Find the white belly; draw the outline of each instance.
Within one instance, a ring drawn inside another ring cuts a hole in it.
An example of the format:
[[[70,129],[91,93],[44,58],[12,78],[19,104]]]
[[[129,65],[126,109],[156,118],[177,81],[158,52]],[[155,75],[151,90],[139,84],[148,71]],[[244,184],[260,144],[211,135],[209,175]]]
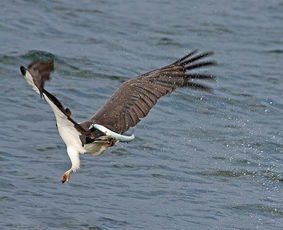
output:
[[[86,151],[83,147],[79,136],[80,134],[74,127],[68,126],[61,126],[57,123],[58,127],[58,130],[61,137],[65,143],[68,149],[68,147],[70,147],[77,150],[80,153],[85,153]]]

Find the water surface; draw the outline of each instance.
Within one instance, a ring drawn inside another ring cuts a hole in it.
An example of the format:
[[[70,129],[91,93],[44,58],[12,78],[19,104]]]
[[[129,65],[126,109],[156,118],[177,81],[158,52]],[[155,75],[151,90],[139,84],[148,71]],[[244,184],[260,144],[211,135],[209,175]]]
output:
[[[54,1],[48,2],[36,0],[30,1],[11,0],[0,2],[0,89],[0,229],[87,229],[91,230],[114,229],[283,229],[283,223],[282,118],[283,112],[282,89],[283,56],[282,23],[283,2],[279,0],[267,1],[141,1]],[[213,94],[185,89],[181,89],[162,99],[135,130],[136,140],[127,144],[119,144],[97,157],[86,155],[81,157],[83,167],[71,178],[71,183],[62,185],[59,181],[60,176],[70,166],[65,147],[57,132],[53,115],[48,105],[35,94],[20,76],[19,67],[37,59],[54,58],[57,70],[46,87],[73,111],[75,121],[81,121],[90,117],[122,82],[137,75],[169,63],[196,48],[202,51],[215,51],[214,58],[220,65],[201,71],[218,75],[216,83],[208,83],[215,89]]]

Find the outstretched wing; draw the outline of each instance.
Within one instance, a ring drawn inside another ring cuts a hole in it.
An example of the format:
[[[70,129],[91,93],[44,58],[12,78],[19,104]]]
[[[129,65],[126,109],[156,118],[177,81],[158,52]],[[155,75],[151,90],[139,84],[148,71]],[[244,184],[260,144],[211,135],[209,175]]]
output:
[[[192,73],[188,73],[190,70],[206,66],[210,66],[216,64],[214,61],[207,61],[195,62],[213,54],[212,52],[197,54],[197,51],[193,51],[184,57],[171,64],[164,67],[144,74],[123,83],[100,110],[89,120],[80,124],[85,128],[94,123],[102,125],[118,133],[124,133],[131,127],[135,126],[140,120],[142,118],[146,116],[150,110],[156,103],[159,98],[173,91],[179,87],[188,87],[201,90],[210,91],[210,88],[204,85],[192,81],[195,79],[199,79],[210,80],[215,78],[211,75]]]
[[[60,131],[60,127],[64,127],[65,130],[68,130],[69,136],[76,136],[80,138],[83,145],[85,142],[86,136],[90,136],[90,131],[84,129],[77,123],[71,118],[71,112],[68,108],[64,108],[60,101],[53,95],[46,90],[45,91],[44,85],[45,81],[50,80],[50,73],[54,70],[54,66],[53,61],[48,62],[34,62],[29,65],[27,69],[21,65],[20,69],[22,74],[25,78],[27,82],[31,85],[34,90],[43,97],[53,110],[56,120],[57,126]],[[61,137],[62,137],[66,144],[67,139],[63,137],[60,132]]]

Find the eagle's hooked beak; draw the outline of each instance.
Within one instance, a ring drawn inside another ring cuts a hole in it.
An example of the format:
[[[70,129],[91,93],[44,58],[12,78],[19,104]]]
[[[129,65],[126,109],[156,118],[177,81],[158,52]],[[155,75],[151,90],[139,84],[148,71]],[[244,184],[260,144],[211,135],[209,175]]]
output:
[[[21,65],[20,70],[23,76],[25,76],[26,73],[26,69],[23,65],[22,67]]]

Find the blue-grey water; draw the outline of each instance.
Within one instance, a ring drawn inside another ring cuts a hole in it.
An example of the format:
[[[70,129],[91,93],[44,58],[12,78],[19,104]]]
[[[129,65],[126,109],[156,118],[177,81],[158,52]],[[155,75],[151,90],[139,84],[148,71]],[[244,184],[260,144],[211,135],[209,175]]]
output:
[[[194,0],[160,1],[113,1],[96,0],[70,1],[10,0],[0,2],[0,216],[0,229],[86,229],[90,230],[123,229],[283,229],[283,92],[283,0],[198,1]],[[202,51],[214,51],[218,66],[199,71],[217,75],[217,82],[208,83],[214,90],[213,94],[185,89],[180,89],[160,101],[149,114],[135,129],[136,140],[127,144],[119,144],[97,157],[86,155],[81,156],[82,163],[80,171],[73,175],[69,184],[61,184],[59,178],[70,165],[64,144],[58,134],[52,113],[48,105],[31,89],[20,75],[19,67],[37,59],[55,58],[56,70],[46,88],[72,109],[75,120],[82,121],[90,117],[122,82],[144,72],[166,65],[196,48]]]

